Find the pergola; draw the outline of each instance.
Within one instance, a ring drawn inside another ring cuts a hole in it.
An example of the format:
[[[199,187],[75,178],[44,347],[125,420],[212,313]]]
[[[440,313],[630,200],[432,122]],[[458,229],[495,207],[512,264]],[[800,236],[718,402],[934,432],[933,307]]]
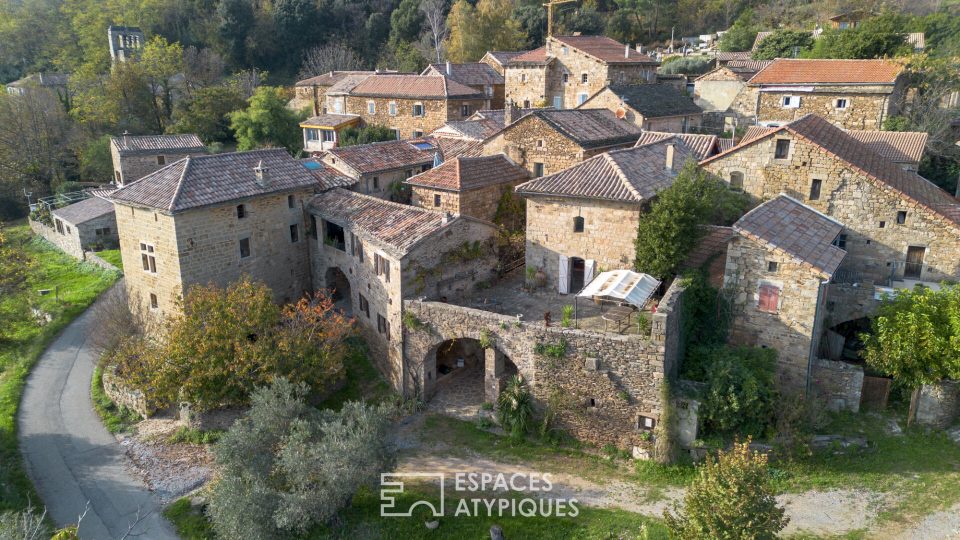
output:
[[[624,304],[632,305],[640,312],[654,293],[659,287],[662,282],[647,274],[622,269],[603,272],[597,276],[576,295],[574,303],[575,318],[578,322],[578,297],[585,297],[600,301],[601,305],[608,304],[614,304],[603,315],[603,320],[617,323],[618,329],[625,323],[629,326],[629,319],[634,310]]]

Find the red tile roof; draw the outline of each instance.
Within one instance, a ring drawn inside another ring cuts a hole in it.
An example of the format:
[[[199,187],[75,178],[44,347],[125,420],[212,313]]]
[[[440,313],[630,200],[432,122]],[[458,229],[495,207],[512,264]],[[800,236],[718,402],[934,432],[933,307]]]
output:
[[[423,165],[432,165],[437,149],[433,140],[423,140],[421,141],[394,141],[378,142],[360,145],[333,148],[327,151],[328,155],[340,162],[344,163],[361,174],[371,173],[390,170],[419,167]],[[419,148],[413,143],[421,143],[425,148]],[[339,164],[334,162],[335,167]]]
[[[733,225],[734,231],[752,240],[760,242],[789,255],[802,264],[828,276],[834,273],[847,252],[832,244],[844,228],[842,224],[785,195],[781,195],[756,207],[745,215]]]
[[[754,85],[770,84],[775,85],[806,84],[893,84],[903,70],[903,66],[893,61],[880,59],[864,60],[814,59],[777,59],[750,79],[749,84]]]
[[[472,63],[449,63],[449,74],[447,68],[447,64],[439,63],[435,63],[431,64],[423,71],[422,75],[446,75],[455,81],[468,86],[491,85],[500,85],[504,84],[504,77],[487,64],[480,62],[474,62]]]
[[[545,46],[533,50],[522,53],[508,60],[507,64],[541,63],[546,62],[547,58]]]
[[[529,51],[488,51],[485,56],[489,56],[502,66],[509,62],[510,60]]]
[[[617,118],[613,112],[607,109],[567,109],[563,110],[543,109],[537,109],[513,123],[510,127],[519,125],[524,119],[536,117],[542,120],[558,132],[576,143],[583,148],[598,148],[635,142],[641,134],[642,130],[630,122]]]
[[[451,191],[467,191],[504,183],[513,183],[529,178],[529,173],[525,168],[521,167],[502,154],[478,157],[457,157],[446,161],[439,166],[420,174],[407,179],[404,183],[415,186]]]
[[[374,75],[365,79],[350,90],[350,95],[378,97],[438,98],[483,98],[484,94],[453,80],[448,76],[392,75]]]
[[[458,138],[436,137],[434,140],[440,150],[443,160],[449,160],[459,156],[470,157],[475,157],[481,155],[483,147],[482,141]]]
[[[556,36],[555,39],[607,63],[621,63],[658,64],[655,60],[648,56],[639,52],[635,49],[606,36]]]

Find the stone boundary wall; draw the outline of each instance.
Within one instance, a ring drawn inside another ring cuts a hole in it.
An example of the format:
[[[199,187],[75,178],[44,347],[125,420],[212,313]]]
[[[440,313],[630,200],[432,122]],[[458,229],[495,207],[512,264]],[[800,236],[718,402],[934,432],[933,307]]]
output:
[[[103,368],[102,379],[104,392],[116,405],[125,407],[136,412],[143,418],[147,418],[156,412],[152,407],[148,406],[146,398],[141,391],[130,388],[118,377],[115,374],[112,367],[106,366]]]
[[[122,273],[122,270],[110,263],[96,255],[95,252],[89,251],[84,251],[84,261],[102,268],[106,270],[116,271]]]
[[[917,405],[916,419],[918,423],[944,429],[948,427],[960,417],[960,381],[944,381],[935,385],[923,385]]]
[[[37,235],[43,238],[65,253],[78,259],[83,260],[83,251],[78,230],[71,224],[71,234],[61,234],[56,231],[55,227],[46,225],[40,222],[32,220],[28,220],[32,231]]]
[[[855,413],[859,412],[864,375],[863,367],[839,361],[816,359],[813,364],[812,373],[814,392],[817,397],[823,400],[829,409],[835,411],[850,411]]]

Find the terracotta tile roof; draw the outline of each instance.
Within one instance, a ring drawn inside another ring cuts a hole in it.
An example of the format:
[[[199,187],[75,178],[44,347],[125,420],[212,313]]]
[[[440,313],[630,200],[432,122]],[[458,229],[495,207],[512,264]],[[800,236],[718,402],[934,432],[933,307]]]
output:
[[[903,66],[895,62],[881,59],[861,60],[817,59],[777,59],[750,79],[749,84],[754,85],[770,84],[775,85],[808,84],[893,84],[903,70]]]
[[[110,213],[114,212],[114,204],[97,196],[93,196],[79,202],[53,210],[53,214],[71,224],[78,225]]]
[[[450,72],[447,74],[447,64],[435,63],[430,65],[423,71],[422,75],[446,75],[451,79],[464,85],[470,86],[489,85],[504,85],[504,77],[487,64],[480,62],[472,63],[449,63]]]
[[[655,60],[648,56],[639,52],[635,49],[606,36],[556,36],[555,39],[607,63],[626,64],[658,64]]]
[[[357,72],[343,77],[328,88],[326,94],[329,95],[339,95],[348,94],[358,85],[370,77],[374,75],[374,73],[362,72]]]
[[[695,159],[693,152],[680,141],[674,145],[675,150],[673,172],[665,168],[668,143],[661,142],[644,146],[611,151],[594,157],[554,174],[534,179],[516,187],[515,192],[524,195],[548,195],[639,203],[651,199],[660,191],[671,185],[687,159]]]
[[[531,64],[541,64],[547,62],[546,47],[544,46],[533,50],[527,51],[521,54],[515,56],[508,61],[508,65]]]
[[[492,120],[482,119],[480,120],[467,120],[449,121],[443,126],[434,131],[431,135],[436,136],[442,136],[446,133],[453,135],[476,140],[483,140],[500,131],[503,126]]]
[[[478,141],[469,139],[441,137],[434,138],[434,140],[439,148],[443,159],[448,160],[460,156],[469,157],[473,157],[481,155],[483,147],[482,141]]]
[[[433,140],[422,140],[418,141],[392,141],[380,142],[344,147],[339,147],[328,150],[327,154],[344,163],[361,174],[365,174],[390,170],[417,167],[424,165],[432,165],[437,148]],[[418,148],[415,143],[420,144],[424,148]]]
[[[345,175],[316,158],[304,158],[300,161],[303,165],[317,180],[320,190],[327,190],[336,187],[348,187],[356,184],[358,180]]]
[[[744,51],[740,52],[716,52],[716,60],[719,62],[726,62],[744,60],[751,60],[753,54],[749,51]]]
[[[681,134],[664,132],[644,131],[641,135],[635,146],[638,147],[656,143],[675,137],[682,141],[691,149],[698,160],[702,160],[718,153],[718,144],[719,140],[716,135],[704,134]]]
[[[896,163],[917,163],[922,159],[925,149],[925,145],[929,135],[925,132],[904,132],[853,130],[845,130],[846,134],[859,141],[871,150],[885,158]],[[760,126],[750,126],[745,133],[741,143],[742,144],[771,133],[777,129]]]
[[[403,256],[420,242],[448,226],[456,220],[461,218],[445,219],[443,214],[413,206],[396,203],[337,188],[317,195],[311,201],[308,207],[311,213],[349,229],[359,236],[374,240],[390,250],[396,255]]]
[[[484,94],[453,80],[446,76],[398,75],[380,74],[368,77],[350,90],[350,95],[377,97],[402,97],[430,99],[459,98],[483,98]]]
[[[847,252],[832,244],[844,228],[842,224],[785,195],[781,195],[754,208],[734,224],[733,228],[737,233],[788,254],[799,262],[829,276],[833,274]]]
[[[728,151],[707,159],[704,163],[719,159],[742,148],[783,130],[803,138],[851,166],[883,187],[891,190],[924,206],[945,219],[953,226],[960,226],[960,200],[913,172],[904,170],[898,165],[831,123],[813,114],[809,114],[779,128],[774,128],[765,134],[755,130],[760,135],[748,141],[745,137],[742,142]]]
[[[360,116],[351,114],[334,114],[324,114],[312,117],[302,121],[299,125],[302,127],[325,127],[336,128],[342,126],[351,124],[359,121]]]
[[[485,56],[489,56],[502,66],[506,64],[511,60],[516,57],[529,51],[488,51]]]
[[[744,81],[746,81],[753,77],[754,75],[768,66],[774,61],[770,60],[760,61],[744,60],[739,60],[728,62],[725,67],[726,67]]]
[[[258,196],[299,189],[318,188],[317,179],[297,160],[293,158],[284,149],[267,149],[254,151],[187,157],[114,191],[109,197],[114,202],[176,212]],[[266,188],[259,185],[254,170],[260,163],[267,169],[269,183]]]
[[[357,75],[367,76],[375,74],[375,71],[332,71],[320,75],[295,82],[295,86],[301,87],[308,86],[331,86],[349,76],[359,76]]]
[[[674,86],[669,84],[638,84],[636,85],[611,85],[606,88],[631,108],[647,118],[656,118],[703,114],[703,109],[696,105],[691,97],[686,95]],[[590,108],[592,99],[587,99],[580,107]],[[591,97],[599,95],[603,90]]]
[[[522,118],[537,117],[583,148],[597,148],[635,142],[643,131],[633,124],[617,118],[614,113],[607,109],[572,109],[560,110],[545,109],[533,111]],[[514,122],[513,126],[520,122]]]
[[[127,135],[111,138],[111,142],[117,149],[121,156],[145,154],[156,154],[164,152],[183,154],[190,153],[206,153],[206,147],[195,134],[182,134],[180,135],[147,135],[139,136]]]
[[[511,183],[529,179],[529,173],[525,168],[521,167],[502,154],[477,157],[457,157],[447,160],[439,166],[408,179],[404,183],[411,185],[451,191],[467,191],[504,183]]]

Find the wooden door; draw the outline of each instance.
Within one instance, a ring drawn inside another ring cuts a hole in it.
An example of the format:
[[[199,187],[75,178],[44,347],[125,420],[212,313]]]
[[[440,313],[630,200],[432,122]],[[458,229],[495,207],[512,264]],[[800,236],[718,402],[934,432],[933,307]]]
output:
[[[919,279],[922,274],[924,256],[926,248],[917,246],[909,246],[907,251],[906,262],[904,273],[904,277],[907,278]]]

